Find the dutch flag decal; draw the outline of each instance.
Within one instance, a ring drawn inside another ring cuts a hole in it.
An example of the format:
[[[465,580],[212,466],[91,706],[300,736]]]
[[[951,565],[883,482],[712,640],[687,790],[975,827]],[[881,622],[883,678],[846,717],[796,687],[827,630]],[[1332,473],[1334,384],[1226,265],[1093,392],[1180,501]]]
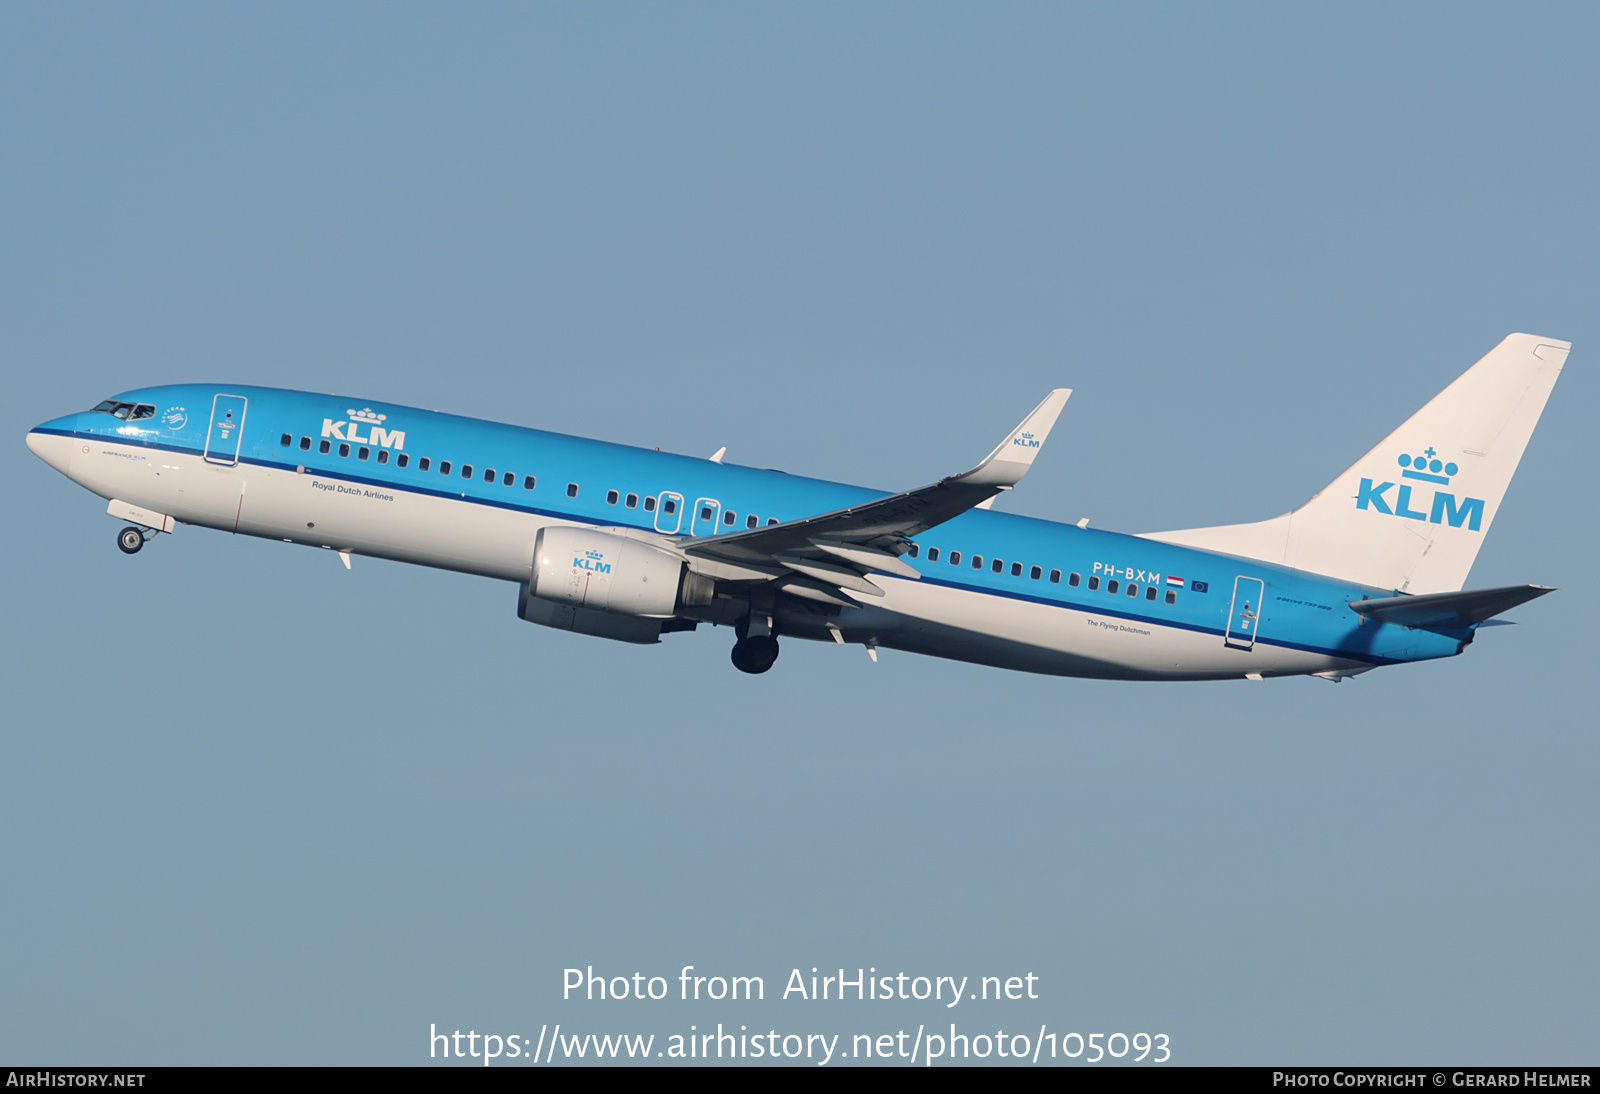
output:
[[[1166,584],[1173,587],[1180,588],[1184,587],[1185,583],[1185,579],[1176,576],[1168,575],[1166,578]]]

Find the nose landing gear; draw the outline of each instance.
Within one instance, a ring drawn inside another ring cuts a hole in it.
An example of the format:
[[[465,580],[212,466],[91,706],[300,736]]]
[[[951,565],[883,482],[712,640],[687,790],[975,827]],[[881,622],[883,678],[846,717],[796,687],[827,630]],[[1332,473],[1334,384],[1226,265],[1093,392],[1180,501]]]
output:
[[[136,527],[130,526],[122,529],[117,535],[117,545],[123,553],[131,555],[136,553],[142,548],[146,539],[144,531]]]

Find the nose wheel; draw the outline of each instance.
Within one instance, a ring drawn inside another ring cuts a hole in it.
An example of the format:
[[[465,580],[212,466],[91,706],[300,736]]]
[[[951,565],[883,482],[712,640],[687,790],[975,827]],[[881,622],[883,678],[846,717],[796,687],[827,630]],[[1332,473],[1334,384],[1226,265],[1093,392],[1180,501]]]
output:
[[[131,526],[122,529],[117,535],[117,545],[123,553],[131,555],[137,553],[143,546],[145,542],[144,532],[139,528]]]
[[[760,674],[769,670],[775,662],[780,652],[777,639],[769,635],[745,637],[737,641],[732,649],[731,658],[733,665],[742,672],[753,674]]]

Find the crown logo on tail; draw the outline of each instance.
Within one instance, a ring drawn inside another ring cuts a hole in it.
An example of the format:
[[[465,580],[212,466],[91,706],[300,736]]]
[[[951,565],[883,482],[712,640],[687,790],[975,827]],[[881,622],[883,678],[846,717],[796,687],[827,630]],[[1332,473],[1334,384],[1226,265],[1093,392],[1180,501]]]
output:
[[[1459,471],[1458,465],[1453,462],[1445,462],[1437,458],[1437,451],[1430,445],[1419,455],[1401,454],[1398,459],[1402,477],[1443,485],[1449,485],[1452,477]]]

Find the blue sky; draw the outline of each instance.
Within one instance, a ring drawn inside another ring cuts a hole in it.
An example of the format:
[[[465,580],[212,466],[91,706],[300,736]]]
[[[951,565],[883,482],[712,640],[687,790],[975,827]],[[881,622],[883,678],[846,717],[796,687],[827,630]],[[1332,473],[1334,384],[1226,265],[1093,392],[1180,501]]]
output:
[[[720,1021],[852,1034],[948,1020],[921,1004],[728,1007],[561,1002],[563,967],[674,975],[683,964],[783,980],[794,966],[1040,976],[1040,997],[959,1020],[1169,1033],[1179,1063],[1567,1063],[1595,1058],[1595,787],[1592,430],[1597,261],[1595,16],[1588,6],[969,5],[85,5],[0,9],[0,327],[13,525],[6,539],[0,761],[0,1058],[41,1063],[424,1063],[428,1024],[530,1035],[543,1023],[666,1034]],[[23,448],[27,427],[137,385],[209,379],[335,391],[731,460],[900,489],[970,466],[1052,386],[1077,392],[1010,511],[1131,531],[1267,518],[1309,496],[1512,330],[1572,340],[1575,349],[1471,578],[1479,586],[1532,581],[1560,586],[1458,658],[1328,683],[1136,685],[1029,677],[903,655],[790,643],[773,673],[750,679],[730,669],[724,631],[677,635],[648,650],[544,631],[517,620],[514,587],[360,558],[348,573],[325,554],[186,528],[125,559],[102,507]]]

